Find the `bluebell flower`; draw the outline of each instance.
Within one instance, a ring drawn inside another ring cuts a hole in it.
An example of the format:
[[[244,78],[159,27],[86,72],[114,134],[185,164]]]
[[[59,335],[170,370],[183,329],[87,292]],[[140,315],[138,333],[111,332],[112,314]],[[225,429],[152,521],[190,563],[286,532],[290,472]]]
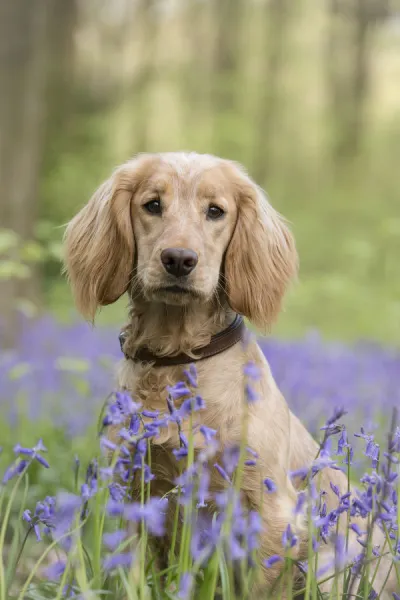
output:
[[[168,392],[174,401],[175,400],[181,398],[185,396],[191,395],[190,389],[188,388],[184,382],[179,382],[172,386],[168,386],[167,389]]]
[[[230,445],[232,446],[227,446],[224,450],[222,458],[223,463],[225,471],[231,476],[238,465],[240,454],[240,447],[237,445]]]
[[[243,371],[245,375],[246,376],[251,379],[255,381],[256,381],[260,380],[261,376],[261,369],[252,361],[250,361],[244,365]]]
[[[290,524],[288,524],[282,535],[282,544],[285,549],[290,549],[297,545],[298,541],[297,537],[293,532]]]
[[[218,463],[215,463],[214,466],[222,477],[229,483],[231,483],[231,481],[228,474],[227,473]]]
[[[188,383],[191,387],[196,388],[198,387],[197,376],[197,371],[196,367],[194,363],[191,363],[187,369],[185,369],[183,373],[186,378]]]
[[[248,552],[252,552],[259,547],[259,537],[262,530],[262,521],[261,517],[259,513],[255,511],[250,511],[248,517],[248,521],[246,530],[246,534],[247,542],[246,544]]]
[[[181,574],[180,578],[178,596],[179,600],[186,600],[191,597],[191,594],[194,582],[193,574],[189,572],[186,572]]]
[[[141,404],[134,402],[132,398],[128,392],[124,391],[116,391],[115,394],[115,401],[120,411],[123,415],[128,416],[138,412],[141,408]]]
[[[206,507],[207,505],[206,501],[208,497],[209,492],[210,476],[208,469],[204,466],[200,474],[198,482],[198,492],[197,490],[198,499],[197,508]]]
[[[347,414],[347,412],[344,407],[336,407],[334,410],[332,417],[329,418],[326,422],[326,426],[328,426],[332,425],[345,415]]]
[[[274,481],[268,477],[264,479],[264,485],[268,493],[273,493],[277,491],[277,487]]]
[[[303,510],[306,500],[306,492],[302,491],[298,493],[296,505],[294,511],[294,515],[298,515],[302,514]]]
[[[150,533],[156,536],[160,536],[164,534],[165,514],[168,502],[168,498],[162,498],[152,497],[143,505],[137,503],[127,504],[123,509],[124,518],[129,521],[138,522],[136,523],[143,521]]]
[[[283,559],[281,556],[277,555],[273,555],[267,559],[263,561],[264,566],[269,569],[270,568],[276,564],[282,561]]]
[[[188,455],[188,448],[183,446],[177,449],[173,449],[172,452],[178,461],[183,459],[187,457]]]
[[[204,438],[206,443],[209,443],[215,436],[217,432],[215,429],[212,429],[204,425],[201,425],[199,430],[202,434]]]
[[[47,450],[43,443],[41,438],[36,445],[32,448],[23,447],[19,444],[14,445],[14,452],[15,454],[27,456],[36,461],[46,468],[49,468],[49,464],[38,452],[46,452]]]
[[[40,526],[39,524],[40,522],[37,517],[32,518],[30,510],[25,510],[23,513],[23,520],[30,524],[31,527],[33,528],[38,542],[42,540]]]
[[[304,480],[305,480],[309,474],[309,469],[308,467],[304,467],[296,470],[291,471],[289,474],[291,479],[301,478],[299,479]]]
[[[58,581],[62,576],[65,570],[66,566],[66,562],[61,560],[53,563],[44,570],[44,573],[47,579],[53,581]]]
[[[335,570],[339,571],[343,570],[346,564],[347,560],[346,544],[346,540],[345,536],[341,534],[337,534],[335,537]]]
[[[103,564],[105,571],[110,571],[114,570],[119,567],[130,568],[132,564],[134,557],[131,552],[125,552],[109,556],[104,559]]]
[[[102,436],[100,440],[100,445],[102,449],[105,449],[113,451],[117,450],[118,446],[110,440],[105,436]]]
[[[344,453],[344,449],[348,447],[348,444],[347,431],[345,427],[343,427],[341,433],[341,434],[338,440],[337,454],[339,455],[343,455]]]
[[[247,402],[251,404],[259,400],[259,395],[252,387],[249,383],[245,383],[245,396],[247,400]]]
[[[109,533],[103,533],[103,542],[105,546],[109,549],[113,551],[117,549],[126,538],[127,536],[127,532],[123,530],[116,530]]]
[[[110,494],[112,500],[116,502],[120,502],[122,501],[126,494],[126,488],[125,488],[120,484],[116,482],[112,482],[108,487]]]

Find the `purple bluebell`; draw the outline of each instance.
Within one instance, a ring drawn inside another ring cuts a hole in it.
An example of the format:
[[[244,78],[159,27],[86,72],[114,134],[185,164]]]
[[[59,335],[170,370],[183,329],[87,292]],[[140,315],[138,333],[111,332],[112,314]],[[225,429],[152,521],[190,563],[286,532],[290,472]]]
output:
[[[32,448],[23,447],[19,444],[14,445],[14,453],[20,455],[27,456],[36,461],[46,468],[49,468],[50,466],[46,459],[43,458],[39,452],[46,452],[47,450],[43,443],[41,438],[36,445]]]
[[[172,452],[178,461],[183,459],[187,457],[188,455],[188,448],[183,446],[177,449],[173,449]]]
[[[45,569],[44,573],[47,579],[53,581],[58,581],[62,576],[65,570],[66,566],[66,562],[61,560],[55,562],[51,564]]]
[[[204,438],[206,443],[208,443],[212,440],[213,440],[217,432],[216,430],[208,427],[204,425],[201,425],[199,429],[202,434]]]
[[[108,533],[103,534],[103,542],[106,547],[110,550],[115,551],[121,543],[125,540],[127,536],[127,532],[123,530],[115,530],[115,531]]]
[[[222,477],[224,479],[229,483],[231,483],[231,481],[228,474],[227,473],[218,463],[215,463],[214,466]]]
[[[159,414],[159,412],[158,410],[154,411],[152,411],[144,409],[144,410],[141,411],[141,414],[145,417],[149,418],[154,419],[158,418]]]
[[[164,534],[165,513],[168,503],[168,499],[153,497],[148,500],[144,505],[137,503],[126,504],[123,509],[124,518],[129,521],[138,522],[136,523],[143,521],[150,533],[156,536],[160,536]]]
[[[246,544],[248,552],[252,552],[259,548],[259,538],[262,531],[262,521],[261,517],[259,513],[255,511],[250,511],[248,517],[248,521],[246,530],[246,534],[247,542]]]
[[[302,491],[298,493],[296,505],[294,511],[294,515],[299,515],[303,513],[304,506],[306,501],[306,492]]]
[[[204,466],[201,471],[198,481],[198,488],[197,495],[198,497],[197,508],[207,507],[207,501],[209,493],[210,475],[208,469]]]
[[[250,361],[244,365],[243,370],[244,374],[250,379],[256,381],[260,380],[261,376],[261,369],[252,361]]]
[[[273,493],[277,491],[277,487],[275,483],[272,479],[267,477],[268,478],[265,478],[263,483],[268,493]]]
[[[183,373],[186,378],[189,385],[194,388],[197,388],[198,384],[197,379],[197,371],[196,367],[194,363],[191,363],[187,369],[185,369]]]
[[[231,476],[238,465],[240,454],[240,447],[237,445],[231,445],[226,447],[223,453],[222,458],[224,469]]]
[[[186,385],[184,382],[179,382],[172,386],[168,386],[167,389],[168,392],[172,398],[174,400],[182,398],[186,396],[190,396],[191,394],[190,390]]]
[[[37,541],[41,541],[41,532],[39,522],[40,522],[38,518],[36,517],[32,518],[30,510],[25,510],[23,513],[23,520],[30,524],[30,525],[34,530],[36,537]]]
[[[292,529],[290,524],[288,524],[282,535],[282,544],[284,549],[290,549],[296,546],[298,542],[298,538],[297,537],[294,533]]]
[[[134,558],[132,552],[124,552],[119,554],[111,555],[107,556],[103,561],[103,566],[106,571],[111,571],[116,569],[120,567],[124,568],[130,568],[132,564]]]
[[[126,494],[126,488],[124,487],[120,484],[116,482],[112,482],[108,487],[111,499],[114,501],[118,503],[122,501]]]
[[[186,572],[181,574],[180,578],[178,596],[179,600],[186,600],[191,597],[192,587],[193,589],[194,579],[193,574],[189,572]]]
[[[346,540],[345,536],[341,534],[337,534],[335,540],[335,570],[339,571],[343,570],[346,564],[347,560],[346,544]]]
[[[267,559],[263,561],[264,566],[269,569],[270,568],[276,564],[282,561],[283,559],[281,556],[277,555],[273,555]]]
[[[245,396],[247,400],[248,403],[251,404],[257,402],[259,399],[259,395],[248,382],[245,385]]]
[[[291,471],[289,474],[291,479],[301,478],[299,479],[304,480],[305,480],[309,474],[309,469],[308,467],[304,467],[299,469]]]
[[[106,437],[104,436],[102,436],[100,440],[100,445],[102,449],[104,449],[114,451],[118,449],[118,446],[113,442]]]

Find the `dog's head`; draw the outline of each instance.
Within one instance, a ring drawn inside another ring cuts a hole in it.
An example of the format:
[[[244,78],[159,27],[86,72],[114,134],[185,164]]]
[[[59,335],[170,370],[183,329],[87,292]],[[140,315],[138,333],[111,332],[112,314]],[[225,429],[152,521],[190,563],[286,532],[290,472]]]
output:
[[[98,306],[112,303],[130,288],[133,294],[139,292],[146,300],[178,305],[210,301],[217,292],[223,289],[232,308],[260,327],[270,324],[278,314],[284,293],[297,268],[297,255],[292,235],[280,215],[272,208],[263,192],[246,174],[241,167],[232,162],[207,155],[169,153],[157,155],[142,155],[119,167],[68,225],[65,237],[66,247],[66,267],[73,289],[77,306],[86,317],[93,318]]]

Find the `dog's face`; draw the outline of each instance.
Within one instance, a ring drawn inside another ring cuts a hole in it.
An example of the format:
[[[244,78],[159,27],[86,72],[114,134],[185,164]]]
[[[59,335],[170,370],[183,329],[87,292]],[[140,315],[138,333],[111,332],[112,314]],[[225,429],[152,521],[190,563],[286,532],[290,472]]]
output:
[[[77,303],[83,314],[94,318],[97,306],[112,303],[130,288],[133,299],[138,292],[145,300],[184,306],[192,302],[208,302],[217,291],[223,291],[233,309],[246,316],[258,325],[268,325],[277,315],[284,292],[297,267],[297,257],[292,236],[278,213],[272,208],[264,194],[237,164],[208,155],[169,153],[157,155],[142,155],[119,168],[99,189],[88,203],[69,224],[66,233],[66,267],[74,290]]]
[[[186,161],[173,155],[163,160],[154,160],[149,167],[148,176],[142,181],[132,199],[132,219],[136,250],[136,270],[135,283],[141,290],[146,299],[181,305],[210,300],[218,287],[221,276],[224,255],[233,233],[237,218],[237,208],[232,189],[221,165],[214,159],[202,156]]]

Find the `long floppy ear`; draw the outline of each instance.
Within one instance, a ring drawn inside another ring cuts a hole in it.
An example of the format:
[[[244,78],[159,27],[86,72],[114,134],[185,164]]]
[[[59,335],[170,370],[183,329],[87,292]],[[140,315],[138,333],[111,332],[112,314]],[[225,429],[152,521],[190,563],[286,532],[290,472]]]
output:
[[[115,302],[128,288],[134,264],[135,245],[131,217],[131,200],[140,179],[139,174],[140,160],[135,160],[117,169],[111,177],[100,186],[88,203],[68,224],[64,238],[65,246],[65,269],[71,284],[76,304],[81,313],[87,318],[93,320],[98,307]]]
[[[297,275],[298,257],[293,237],[283,218],[270,205],[264,192],[237,166],[231,163],[229,167],[229,178],[234,187],[234,192],[238,208],[238,216],[236,226],[225,257],[225,270],[226,286],[229,303],[234,310],[245,316],[255,325],[265,329],[273,323],[279,314],[283,297],[290,281]]]

